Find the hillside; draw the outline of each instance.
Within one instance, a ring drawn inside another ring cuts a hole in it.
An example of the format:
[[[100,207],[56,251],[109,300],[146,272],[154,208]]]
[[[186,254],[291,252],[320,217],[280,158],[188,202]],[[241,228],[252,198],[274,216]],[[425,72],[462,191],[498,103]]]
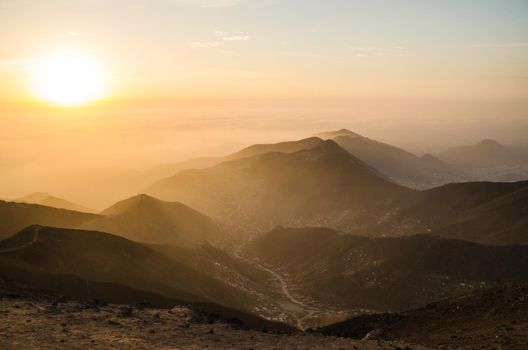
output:
[[[253,256],[266,265],[276,269],[286,276],[292,276],[291,284],[296,286],[295,291],[319,303],[331,302],[345,309],[402,310],[488,286],[510,283],[528,282],[528,246],[485,246],[469,242],[422,235],[394,238],[371,238],[347,235],[325,228],[278,228],[249,243],[245,254]]]
[[[85,212],[91,212],[92,214],[93,210],[83,206],[55,196],[42,192],[36,192],[29,195],[13,200],[16,202],[20,202],[32,204],[38,204],[51,207],[76,211]]]
[[[203,273],[139,243],[106,233],[100,232],[53,228],[33,225],[27,228],[10,238],[0,242],[0,262],[2,266],[0,277],[19,281],[38,287],[55,290],[69,295],[80,296],[93,295],[99,293],[112,296],[114,301],[126,301],[131,296],[127,289],[137,290],[136,294],[149,293],[169,299],[188,302],[208,302],[233,307],[240,310],[251,310],[256,302],[246,292],[232,287]],[[86,288],[79,288],[79,281],[81,286]]]
[[[208,217],[178,202],[167,202],[142,194],[120,201],[101,212],[101,216],[91,221],[84,223],[80,228],[106,232],[118,235],[136,241],[159,244],[188,245],[198,244],[204,241],[219,242],[227,239],[227,233],[223,231]]]
[[[365,315],[322,328],[317,331],[327,335],[342,336],[358,339],[365,338],[395,340],[410,342],[438,348],[447,348],[451,349],[470,348],[523,349],[528,347],[526,336],[528,329],[528,287],[524,286],[511,286],[513,287],[478,290],[463,296],[429,304],[422,308],[395,314],[383,314]]]
[[[379,221],[388,219],[403,196],[410,195],[412,191],[392,183],[375,170],[347,152],[332,141],[326,141],[314,148],[291,153],[267,153],[260,155],[222,163],[209,169],[183,171],[176,175],[162,180],[149,187],[146,192],[162,199],[179,201],[230,225],[250,229],[267,229],[279,224],[298,225],[326,225],[347,230],[353,232]]]
[[[8,237],[16,233],[22,229],[30,225],[35,224],[69,228],[75,228],[85,222],[99,217],[95,214],[84,213],[40,205],[23,203],[0,201],[0,240]]]

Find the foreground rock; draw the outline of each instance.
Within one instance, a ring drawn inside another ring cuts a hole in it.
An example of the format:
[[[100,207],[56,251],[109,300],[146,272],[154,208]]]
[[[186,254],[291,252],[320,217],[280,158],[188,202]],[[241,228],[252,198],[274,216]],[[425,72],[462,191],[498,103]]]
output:
[[[374,349],[426,349],[420,346],[411,346],[397,342],[389,342],[377,340],[357,340],[299,332],[290,334],[282,334],[243,329],[235,322],[222,321],[182,306],[177,306],[171,309],[157,309],[145,307],[141,305],[125,305],[107,304],[101,301],[93,301],[89,302],[69,300],[38,291],[31,293],[26,289],[20,291],[4,284],[0,286],[0,313],[2,320],[0,327],[0,349],[7,349],[211,349]]]

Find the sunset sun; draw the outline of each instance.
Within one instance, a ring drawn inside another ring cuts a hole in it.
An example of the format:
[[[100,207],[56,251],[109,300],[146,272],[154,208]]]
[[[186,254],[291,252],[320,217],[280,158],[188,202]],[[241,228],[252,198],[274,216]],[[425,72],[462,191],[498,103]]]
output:
[[[38,98],[53,104],[68,106],[74,106],[83,105],[94,101],[104,97],[107,89],[107,79],[99,61],[94,57],[86,53],[78,51],[68,51],[59,51],[49,55],[38,61],[34,72],[33,81],[35,92]]]

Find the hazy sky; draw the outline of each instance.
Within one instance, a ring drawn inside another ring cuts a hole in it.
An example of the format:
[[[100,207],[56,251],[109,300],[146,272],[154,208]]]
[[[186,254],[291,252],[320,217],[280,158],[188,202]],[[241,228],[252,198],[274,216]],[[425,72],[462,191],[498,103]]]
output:
[[[199,156],[225,154],[255,142],[274,142],[310,136],[317,132],[345,127],[370,137],[419,153],[436,152],[448,146],[472,143],[490,137],[506,144],[526,144],[528,129],[528,0],[495,0],[209,0],[0,0],[0,197],[21,196],[34,191],[47,191],[96,206],[110,203],[101,199],[99,183],[109,183],[105,177],[119,177],[121,169],[144,169],[155,164]],[[79,49],[96,57],[110,86],[104,102],[73,108],[51,106],[38,101],[31,85],[36,69],[48,53],[65,48]]]
[[[283,98],[427,98],[518,99],[527,97],[528,81],[528,2],[524,0],[362,0],[114,0],[39,0],[0,0],[0,79],[2,83],[0,94],[2,100],[28,98],[27,76],[31,74],[31,64],[48,51],[64,46],[78,46],[98,57],[111,77],[114,97],[219,97],[242,98],[252,97]]]

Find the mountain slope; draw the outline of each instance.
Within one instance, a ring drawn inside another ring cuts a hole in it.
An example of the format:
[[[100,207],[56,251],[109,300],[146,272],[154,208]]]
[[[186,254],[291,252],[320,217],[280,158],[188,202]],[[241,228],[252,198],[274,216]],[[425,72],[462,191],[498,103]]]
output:
[[[183,170],[196,169],[205,169],[217,165],[222,162],[249,157],[271,152],[292,153],[300,150],[313,148],[320,144],[322,140],[315,137],[308,138],[296,141],[289,141],[272,144],[257,144],[249,146],[239,151],[229,155],[221,157],[206,157],[196,158],[176,163],[172,163],[162,164],[152,168],[145,172],[143,176],[143,180],[150,184],[166,177],[172,176]]]
[[[341,234],[330,229],[318,228],[285,229],[278,228],[249,243],[246,252],[247,256],[254,256],[267,265],[280,270],[284,274],[291,277],[298,293],[321,303],[329,301],[346,309],[400,310],[423,305],[428,302],[487,286],[509,283],[528,282],[528,246],[485,246],[469,242],[422,235],[393,238],[371,238]]]
[[[93,212],[93,210],[72,202],[66,200],[61,198],[56,197],[47,193],[41,192],[36,192],[29,195],[13,200],[16,202],[20,202],[32,204],[38,204],[56,208],[84,212]]]
[[[316,135],[326,139],[332,139],[343,148],[366,163],[375,168],[398,183],[411,188],[424,189],[455,181],[460,181],[465,178],[453,168],[430,155],[423,157],[419,157],[402,149],[364,137],[345,129],[333,132],[326,132]]]
[[[34,224],[46,225],[69,228],[75,228],[83,223],[98,217],[98,215],[73,211],[34,204],[21,203],[0,201],[0,240],[8,237],[16,233],[27,226]]]
[[[386,180],[382,175],[347,152],[332,141],[324,141],[317,147],[292,153],[269,153],[222,163],[209,169],[184,171],[172,177],[161,180],[148,188],[145,192],[167,200],[177,200],[231,225],[253,229],[265,229],[280,224],[303,225],[309,224],[318,225],[324,224],[352,231],[358,230],[380,220],[386,220],[391,214],[401,197],[413,192]]]
[[[255,302],[246,292],[231,287],[198,271],[172,259],[142,244],[102,232],[62,229],[34,225],[27,228],[10,238],[0,242],[1,277],[16,280],[37,286],[48,287],[50,279],[56,282],[56,290],[68,290],[77,278],[92,283],[107,284],[107,288],[115,286],[116,294],[121,286],[157,294],[171,299],[192,302],[210,302],[233,307],[242,310],[251,310]]]
[[[142,194],[119,202],[104,210],[97,219],[84,223],[80,228],[108,232],[136,241],[160,244],[185,245],[197,244],[205,241],[218,242],[226,239],[227,234],[220,229],[210,218],[178,202],[167,202]]]
[[[512,183],[500,183],[482,182],[451,184],[421,192],[417,192],[411,201],[395,216],[393,221],[386,226],[385,230],[396,235],[429,232],[444,236],[484,243],[499,244],[523,244],[528,243],[528,224],[527,220],[528,206],[528,181]]]

